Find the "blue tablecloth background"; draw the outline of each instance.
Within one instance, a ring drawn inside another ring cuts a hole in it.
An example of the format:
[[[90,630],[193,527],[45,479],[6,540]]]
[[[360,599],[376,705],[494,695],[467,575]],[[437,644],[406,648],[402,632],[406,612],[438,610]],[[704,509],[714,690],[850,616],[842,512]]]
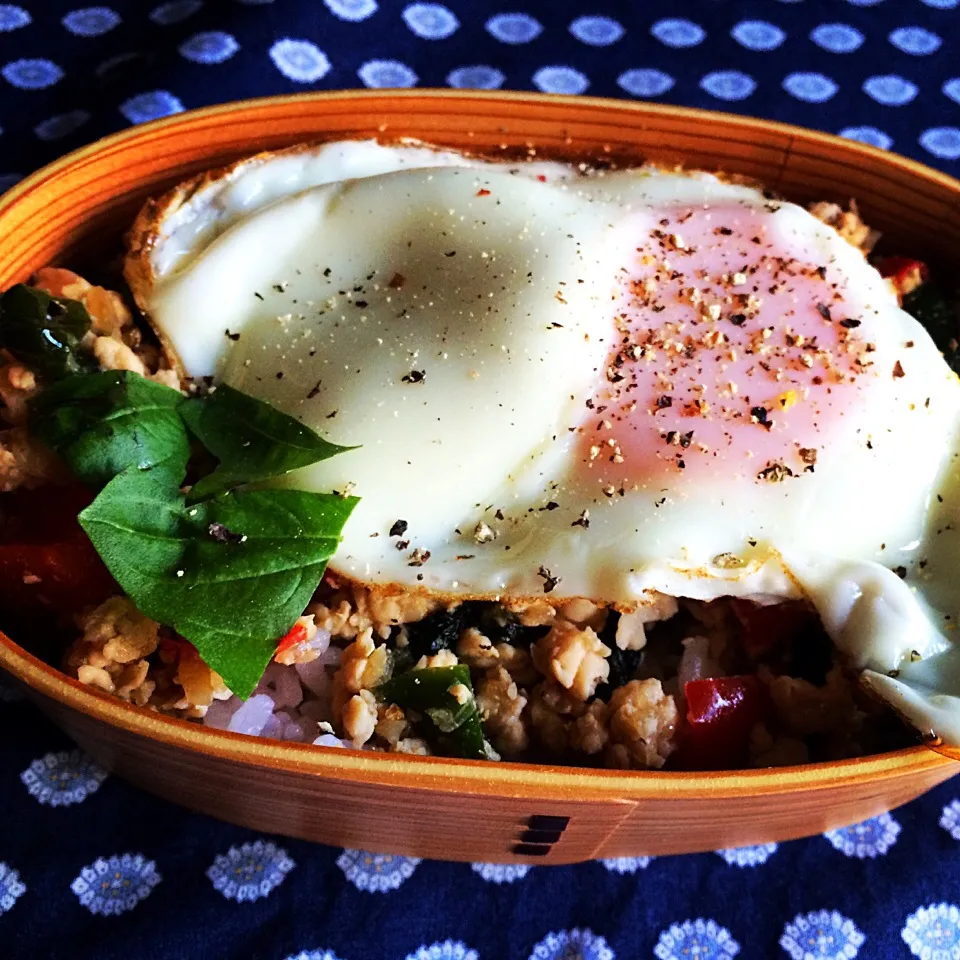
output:
[[[759,958],[960,958],[960,790],[950,783],[894,814],[810,840],[692,856],[610,861],[559,868],[510,868],[418,862],[265,837],[174,808],[103,774],[29,706],[4,687],[0,689],[0,958],[288,960],[593,960]],[[770,117],[864,139],[960,175],[960,0],[675,0],[670,5],[610,0],[448,0],[443,4],[365,0],[176,0],[158,5],[124,0],[84,9],[60,0],[0,5],[0,190],[54,157],[112,130],[186,108],[268,93],[361,86],[484,86],[644,98]]]

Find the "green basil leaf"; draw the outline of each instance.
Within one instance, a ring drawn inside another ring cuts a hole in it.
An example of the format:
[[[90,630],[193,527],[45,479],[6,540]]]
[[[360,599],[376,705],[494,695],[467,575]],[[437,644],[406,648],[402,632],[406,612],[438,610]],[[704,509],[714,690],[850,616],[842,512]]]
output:
[[[190,430],[220,462],[216,471],[198,482],[190,493],[190,501],[197,501],[245,483],[272,479],[351,449],[328,442],[300,422],[258,399],[221,384],[210,397],[182,401],[181,413]]]
[[[274,653],[279,638],[287,632],[309,602],[339,541],[341,531],[357,499],[285,489],[232,492],[192,507],[164,473],[128,471],[114,478],[78,519],[106,565],[142,613],[173,628],[193,643],[204,660],[239,697],[249,697]]]
[[[487,755],[478,707],[473,697],[461,704],[448,690],[456,684],[461,684],[473,691],[468,665],[458,664],[448,667],[414,669],[394,676],[377,688],[376,695],[384,701],[420,711],[429,718],[436,730],[434,738],[445,752],[467,758],[485,759]]]
[[[18,283],[0,296],[0,345],[10,351],[20,362],[46,379],[53,380],[97,368],[92,357],[82,355],[78,350],[80,342],[90,328],[91,320],[85,307],[79,301],[53,297],[44,291]]]
[[[93,486],[101,486],[130,467],[140,470],[166,470],[176,486],[182,481],[190,451],[189,438],[178,411],[182,396],[179,392],[128,371],[108,371],[95,374],[73,376],[53,384],[40,393],[30,404],[30,428],[33,436],[57,452],[81,481]]]

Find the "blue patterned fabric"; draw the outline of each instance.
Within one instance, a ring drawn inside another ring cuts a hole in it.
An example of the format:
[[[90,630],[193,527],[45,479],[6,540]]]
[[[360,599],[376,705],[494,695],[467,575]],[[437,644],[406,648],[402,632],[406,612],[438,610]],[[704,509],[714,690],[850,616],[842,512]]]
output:
[[[4,686],[0,691],[0,955],[5,960],[129,960],[289,960],[580,960],[806,958],[960,958],[960,790],[949,783],[909,806],[860,825],[804,841],[681,857],[618,859],[566,868],[439,864],[261,836],[171,807],[108,776]],[[960,174],[960,0],[678,0],[662,5],[612,0],[392,2],[388,0],[177,0],[158,4],[125,0],[84,8],[57,0],[0,5],[0,188],[75,146],[128,125],[192,107],[250,96],[321,88],[411,86],[501,87],[630,97],[738,111],[844,133]]]

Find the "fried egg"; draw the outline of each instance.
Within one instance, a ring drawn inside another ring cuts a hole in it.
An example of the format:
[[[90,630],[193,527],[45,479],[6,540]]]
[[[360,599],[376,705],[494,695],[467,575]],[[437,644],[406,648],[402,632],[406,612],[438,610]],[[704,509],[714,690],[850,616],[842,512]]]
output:
[[[558,163],[491,163],[417,144],[388,146],[358,140],[256,158],[184,188],[147,209],[136,226],[126,272],[137,297],[184,374],[230,384],[276,406],[351,451],[289,475],[283,482],[306,489],[350,491],[361,497],[330,568],[356,580],[461,597],[587,597],[631,610],[666,594],[679,597],[807,598],[816,606],[831,637],[874,688],[923,730],[960,744],[960,674],[950,637],[960,593],[951,580],[960,555],[957,467],[960,385],[925,332],[859,251],[802,208],[708,174],[656,170],[588,171]]]

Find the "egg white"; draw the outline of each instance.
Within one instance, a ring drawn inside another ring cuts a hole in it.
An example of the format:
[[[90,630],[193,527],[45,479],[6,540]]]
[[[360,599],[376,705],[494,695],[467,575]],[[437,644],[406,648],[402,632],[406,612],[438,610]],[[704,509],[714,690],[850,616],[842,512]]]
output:
[[[562,164],[514,165],[488,163],[422,147],[353,142],[243,164],[160,222],[146,309],[190,376],[212,376],[276,405],[335,442],[359,448],[291,475],[285,482],[313,490],[350,489],[362,498],[331,567],[358,580],[466,596],[586,596],[630,608],[660,593],[704,599],[733,595],[765,599],[806,596],[815,604],[832,638],[877,690],[920,727],[960,744],[960,668],[949,634],[960,607],[952,573],[960,559],[960,476],[956,467],[960,387],[921,325],[901,310],[882,278],[837,233],[791,203],[770,204],[759,191],[702,174],[682,175],[646,170],[585,176]],[[610,485],[610,468],[590,472],[576,456],[592,397],[617,336],[609,308],[639,237],[654,230],[666,211],[710,209],[716,204],[761,214],[773,245],[826,263],[868,325],[875,366],[863,406],[835,425],[814,471],[778,484],[756,484],[757,463],[704,480]],[[903,356],[910,357],[903,377],[886,375]],[[397,519],[407,524],[402,536],[389,536]]]

